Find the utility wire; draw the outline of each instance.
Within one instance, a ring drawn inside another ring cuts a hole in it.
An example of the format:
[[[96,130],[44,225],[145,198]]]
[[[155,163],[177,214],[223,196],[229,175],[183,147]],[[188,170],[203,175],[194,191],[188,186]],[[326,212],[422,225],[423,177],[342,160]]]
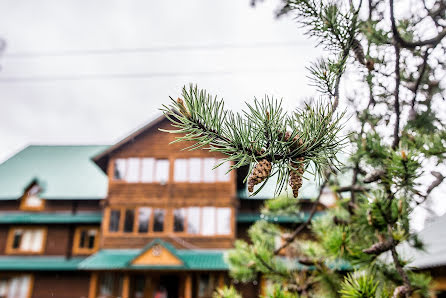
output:
[[[292,47],[303,46],[304,44],[300,42],[256,42],[258,43],[242,44],[229,44],[231,43],[221,44],[195,45],[183,45],[150,47],[132,48],[101,49],[70,50],[54,51],[41,51],[29,52],[25,51],[21,52],[13,52],[9,53],[6,51],[0,56],[3,58],[28,58],[51,57],[78,56],[91,55],[113,55],[126,54],[149,53],[161,52],[184,51],[218,50],[237,49],[269,48],[272,47]]]
[[[162,77],[173,77],[196,76],[223,76],[232,75],[249,74],[253,75],[262,74],[296,72],[300,70],[294,69],[273,69],[271,70],[248,70],[226,71],[205,71],[183,72],[160,72],[138,73],[132,73],[88,74],[60,75],[50,75],[46,76],[42,75],[36,76],[3,77],[0,76],[0,84],[5,83],[37,82],[64,81],[75,81],[98,80],[128,79],[146,79]]]

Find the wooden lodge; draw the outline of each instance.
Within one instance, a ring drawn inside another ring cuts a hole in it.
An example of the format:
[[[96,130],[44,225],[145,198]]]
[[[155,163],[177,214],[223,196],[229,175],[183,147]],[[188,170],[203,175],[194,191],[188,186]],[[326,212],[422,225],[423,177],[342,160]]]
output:
[[[237,238],[246,238],[247,227],[260,218],[259,209],[263,202],[262,198],[248,199],[243,181],[244,173],[234,171],[227,174],[228,164],[212,170],[222,156],[202,150],[181,151],[186,144],[169,144],[176,136],[158,130],[169,127],[169,122],[163,117],[159,117],[113,146],[29,146],[0,165],[0,297],[26,298],[31,297],[74,297],[103,298],[114,297],[131,298],[154,297],[209,298],[216,287],[232,283],[236,285],[245,297],[259,297],[261,281],[242,285],[230,279],[224,255]],[[288,225],[298,224],[297,218],[277,217],[270,219]]]

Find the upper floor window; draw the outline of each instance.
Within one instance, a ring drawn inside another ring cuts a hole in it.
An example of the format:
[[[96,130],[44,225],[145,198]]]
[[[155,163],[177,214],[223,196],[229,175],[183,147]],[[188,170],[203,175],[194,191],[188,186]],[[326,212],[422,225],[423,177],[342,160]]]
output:
[[[12,254],[18,253],[17,254],[25,253],[23,254],[35,254],[42,253],[44,248],[44,244],[46,236],[46,230],[43,228],[36,228],[11,228],[8,235],[6,252]]]
[[[98,249],[99,245],[99,227],[78,227],[75,231],[74,239],[73,244],[73,254],[90,254],[94,252]]]
[[[181,158],[175,160],[174,169],[174,182],[190,182],[194,183],[203,182],[207,183],[218,182],[226,182],[230,181],[230,176],[227,172],[229,169],[229,163],[225,163],[215,169],[212,169],[220,163],[218,159],[214,158]]]
[[[163,184],[167,182],[169,178],[169,159],[141,158],[120,158],[115,160],[114,165],[114,180],[121,180],[133,183],[159,183]]]
[[[41,197],[40,199],[39,193],[41,192],[41,187],[37,184],[33,184],[35,185],[31,186],[23,197],[20,205],[20,209],[25,210],[32,210],[30,211],[42,210],[44,207],[44,201]]]

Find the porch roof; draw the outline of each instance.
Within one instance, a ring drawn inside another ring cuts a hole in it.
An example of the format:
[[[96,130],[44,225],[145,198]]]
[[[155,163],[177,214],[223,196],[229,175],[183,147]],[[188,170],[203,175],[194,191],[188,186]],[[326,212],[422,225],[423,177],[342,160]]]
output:
[[[224,259],[224,250],[189,249],[177,249],[162,240],[156,239],[143,249],[104,249],[89,257],[79,264],[79,269],[90,270],[117,270],[121,269],[142,270],[152,269],[150,270],[228,270],[229,268]],[[183,265],[138,265],[132,264],[132,261],[152,247],[155,244],[159,244],[173,253],[176,257],[182,261]]]
[[[86,258],[80,257],[67,258],[63,256],[0,256],[0,270],[3,271],[71,271],[78,270],[78,265]]]
[[[102,212],[84,212],[75,214],[63,212],[57,213],[43,213],[21,212],[0,212],[0,224],[58,224],[62,223],[65,224],[74,223],[97,224],[101,223],[102,217]]]
[[[265,220],[269,222],[280,223],[301,223],[307,220],[311,212],[302,212],[298,215],[273,215],[275,214],[268,215],[257,213],[241,213],[237,214],[237,223],[253,223],[259,220]],[[323,210],[314,214],[313,218],[316,218],[324,214]]]

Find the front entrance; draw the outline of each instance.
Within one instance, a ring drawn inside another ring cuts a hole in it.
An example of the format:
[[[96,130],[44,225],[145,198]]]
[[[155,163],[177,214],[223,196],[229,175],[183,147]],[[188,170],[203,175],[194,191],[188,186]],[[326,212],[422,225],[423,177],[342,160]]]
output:
[[[97,293],[88,297],[90,298],[112,298],[110,297],[128,298],[211,298],[214,290],[225,283],[225,274],[222,272],[209,273],[201,272],[178,272],[172,273],[151,271],[153,272],[135,273],[131,272],[125,273],[112,272],[92,273],[92,280],[97,280],[97,285],[92,281],[90,293]]]

